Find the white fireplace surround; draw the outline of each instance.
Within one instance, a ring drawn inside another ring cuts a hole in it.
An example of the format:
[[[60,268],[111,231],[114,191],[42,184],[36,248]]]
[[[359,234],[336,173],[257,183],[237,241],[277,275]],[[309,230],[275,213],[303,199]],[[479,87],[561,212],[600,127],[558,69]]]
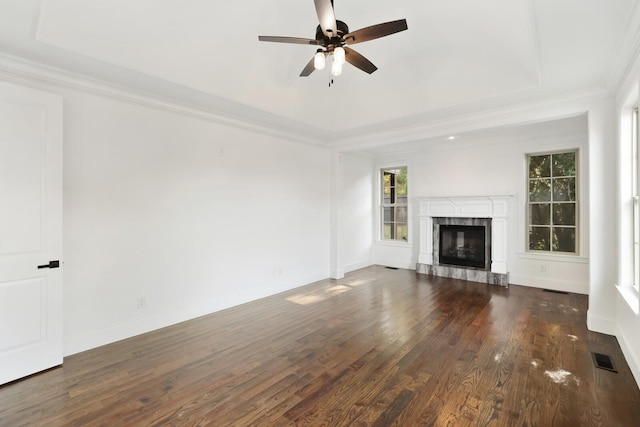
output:
[[[433,229],[433,217],[470,218],[491,218],[491,273],[508,274],[507,261],[507,229],[508,209],[509,199],[513,196],[483,196],[481,197],[464,197],[430,198],[418,199],[419,233],[419,248],[418,263],[432,265],[434,260]]]

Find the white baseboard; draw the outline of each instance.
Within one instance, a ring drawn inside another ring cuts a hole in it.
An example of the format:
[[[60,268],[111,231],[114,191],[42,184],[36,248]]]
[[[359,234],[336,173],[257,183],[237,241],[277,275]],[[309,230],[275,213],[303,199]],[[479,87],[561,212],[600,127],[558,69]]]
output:
[[[159,329],[168,326],[209,314],[230,307],[219,307],[203,306],[201,307],[191,307],[141,318],[130,322],[96,331],[86,335],[69,338],[64,340],[64,357],[88,350]]]
[[[333,268],[330,272],[330,278],[338,280],[344,278],[345,272],[345,270],[344,269],[340,269],[334,270]]]
[[[587,312],[587,328],[592,331],[609,335],[616,336],[618,332],[617,321],[616,323],[615,319],[596,315],[589,310]]]
[[[631,349],[633,347],[628,343],[632,342],[622,330],[621,328],[618,328],[618,332],[616,335],[622,351],[626,361],[630,369],[639,388],[640,388],[640,361],[637,354],[636,356]]]
[[[580,281],[571,281],[552,279],[554,278],[547,279],[536,277],[509,273],[509,283],[517,285],[554,290],[587,295],[589,294],[589,290],[588,285]]]
[[[354,271],[374,265],[372,261],[369,257],[368,259],[365,259],[345,265],[344,268],[344,272],[347,273]]]
[[[235,306],[301,287],[327,278],[327,271],[310,274],[306,274],[302,277],[293,278],[294,287],[283,284],[280,289],[273,288],[271,294],[257,295],[253,298],[246,299],[205,301],[197,305],[193,305],[168,312],[144,316],[142,312],[139,318],[124,323],[88,333],[84,335],[64,338],[64,357],[68,356],[152,331],[203,316]]]
[[[388,267],[403,269],[416,270],[416,263],[406,260],[396,259],[390,258],[378,257],[373,264]]]

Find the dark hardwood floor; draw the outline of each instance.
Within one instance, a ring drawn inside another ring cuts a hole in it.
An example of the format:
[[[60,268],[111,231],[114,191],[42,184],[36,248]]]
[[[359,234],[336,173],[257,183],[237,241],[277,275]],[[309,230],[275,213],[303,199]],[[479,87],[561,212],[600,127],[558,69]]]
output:
[[[587,296],[552,293],[520,286],[502,287],[417,275],[411,271],[371,267],[356,272],[337,282],[328,280],[66,358],[63,366],[0,388],[0,426],[168,426],[199,425],[270,426],[274,425],[435,426],[640,426],[640,393],[615,338],[586,331]],[[591,351],[610,354],[619,373],[594,368]]]

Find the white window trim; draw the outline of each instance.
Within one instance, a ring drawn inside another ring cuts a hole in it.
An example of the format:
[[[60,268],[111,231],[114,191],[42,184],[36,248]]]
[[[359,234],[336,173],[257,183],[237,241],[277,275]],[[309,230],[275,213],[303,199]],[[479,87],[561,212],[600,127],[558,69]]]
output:
[[[632,254],[633,277],[632,286],[638,294],[640,290],[640,238],[639,234],[640,220],[640,158],[638,157],[640,154],[640,119],[638,109],[638,104],[636,103],[632,110],[631,114],[632,118],[631,123],[631,160],[632,164],[631,169],[631,177],[632,216],[632,241],[633,247]]]
[[[399,160],[394,162],[382,163],[376,164],[374,176],[375,183],[374,188],[375,194],[373,199],[375,204],[374,208],[375,216],[375,245],[403,248],[409,247],[413,245],[413,212],[412,179],[412,168],[408,161]],[[381,215],[382,197],[382,187],[381,172],[385,169],[403,168],[407,167],[408,196],[407,203],[407,242],[396,240],[386,240],[382,238],[382,225],[383,219]]]
[[[535,259],[562,262],[581,262],[589,260],[589,237],[588,229],[583,228],[589,225],[589,216],[588,203],[584,203],[588,198],[587,172],[588,162],[587,135],[583,137],[574,137],[552,143],[546,143],[535,146],[528,146],[519,151],[522,171],[520,186],[522,196],[517,196],[517,206],[518,214],[514,218],[517,224],[516,229],[517,238],[516,255],[519,259]],[[532,252],[528,250],[527,208],[528,204],[528,169],[527,156],[542,153],[571,151],[578,150],[580,167],[578,171],[579,193],[579,200],[583,202],[579,204],[579,219],[582,231],[580,235],[578,254],[572,254],[556,252]]]
[[[585,211],[583,207],[583,202],[584,198],[582,181],[583,181],[582,165],[584,160],[582,147],[576,146],[569,146],[567,147],[556,147],[550,150],[544,150],[533,152],[526,152],[524,157],[525,169],[525,200],[523,201],[524,209],[524,231],[523,235],[524,239],[523,243],[524,251],[518,252],[519,258],[530,258],[535,259],[536,257],[553,258],[560,260],[566,261],[570,258],[583,260],[588,258],[585,248],[587,240],[583,238],[583,225],[586,221],[583,215]],[[529,222],[528,218],[529,212],[529,157],[532,156],[567,153],[568,152],[576,152],[576,223],[575,227],[576,231],[575,252],[548,251],[534,250],[529,249]]]
[[[618,285],[616,287],[619,293],[636,317],[640,317],[640,296],[634,288],[630,286],[622,286]]]
[[[618,208],[619,216],[618,227],[619,272],[617,290],[623,300],[636,317],[640,317],[640,293],[635,285],[634,257],[633,250],[634,240],[633,231],[633,214],[634,192],[632,155],[633,151],[633,121],[634,109],[638,106],[640,98],[640,91],[637,83],[619,108],[618,133],[618,168],[619,172],[618,181],[619,190]]]

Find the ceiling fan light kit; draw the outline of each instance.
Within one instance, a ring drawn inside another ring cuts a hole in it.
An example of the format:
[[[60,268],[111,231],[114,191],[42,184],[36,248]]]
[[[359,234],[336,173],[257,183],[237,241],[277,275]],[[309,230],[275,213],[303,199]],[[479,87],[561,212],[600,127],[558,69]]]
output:
[[[331,71],[332,76],[338,76],[342,74],[343,65],[347,62],[369,74],[377,70],[377,67],[366,58],[354,50],[346,46],[379,38],[409,29],[405,19],[374,25],[350,32],[346,23],[336,20],[333,5],[333,0],[314,0],[316,10],[320,24],[317,28],[315,39],[311,39],[292,37],[270,36],[259,36],[258,40],[262,41],[322,46],[300,73],[301,78],[308,76],[315,70],[323,70],[326,65],[326,56],[330,57],[332,62]]]
[[[333,53],[334,61],[335,62],[336,62],[343,66],[346,60],[345,49],[339,46],[334,49],[334,55]]]
[[[325,68],[326,62],[325,54],[322,50],[318,50],[314,57],[314,69],[319,70],[321,70]]]

